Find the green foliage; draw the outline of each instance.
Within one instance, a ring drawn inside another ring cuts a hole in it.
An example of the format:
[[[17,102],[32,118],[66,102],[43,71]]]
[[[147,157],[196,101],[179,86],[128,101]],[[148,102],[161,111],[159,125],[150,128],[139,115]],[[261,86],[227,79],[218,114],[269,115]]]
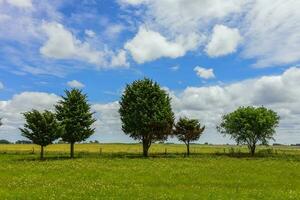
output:
[[[24,140],[18,140],[14,143],[17,144],[32,144],[32,141]]]
[[[143,152],[144,156],[148,156],[148,150],[150,146],[153,142],[166,140],[171,133],[174,120],[174,115],[171,107],[170,100],[171,100],[166,91],[162,90],[158,84],[149,79],[145,78],[146,79],[134,81],[131,85],[127,85],[119,103],[120,105],[119,113],[120,113],[122,124],[122,130],[131,137],[136,140],[139,140],[143,142]]]
[[[74,143],[83,141],[90,137],[94,133],[95,129],[90,126],[96,121],[93,117],[93,112],[91,112],[91,108],[87,101],[87,95],[82,93],[82,91],[78,89],[72,89],[71,91],[65,90],[65,96],[62,96],[62,100],[60,100],[56,106],[56,111],[58,120],[63,124],[65,128],[64,132],[61,137],[63,141],[69,142],[71,145],[70,153],[72,158],[74,155]]]
[[[185,143],[189,143],[189,142],[198,140],[205,129],[205,126],[201,127],[201,126],[200,122],[196,119],[180,118],[178,122],[175,125],[174,133],[177,137],[178,139],[179,140]]]
[[[63,131],[63,128],[56,119],[55,114],[49,111],[40,112],[36,110],[32,110],[23,114],[25,118],[26,122],[24,126],[24,128],[20,128],[22,135],[30,140],[35,144],[37,144],[41,146],[41,158],[43,158],[43,147],[48,146],[46,145],[52,144],[52,142],[60,137]]]
[[[254,108],[256,107],[247,106],[249,107],[241,107],[237,109],[237,110],[222,117],[222,122],[217,127],[218,131],[223,134],[228,135],[233,139],[239,144],[247,144],[251,154],[254,155],[257,142],[261,142],[263,144],[267,144],[270,139],[273,139],[273,135],[275,134],[275,129],[279,123],[279,117],[276,112],[273,111],[264,107],[260,107]]]
[[[191,154],[190,153],[189,148],[190,142],[198,140],[205,129],[205,126],[201,127],[201,126],[200,122],[196,119],[180,118],[178,122],[175,125],[174,134],[178,139],[179,140],[185,143],[187,147],[187,155]]]
[[[1,139],[0,142],[0,144],[11,144],[11,142],[7,141],[9,140]]]

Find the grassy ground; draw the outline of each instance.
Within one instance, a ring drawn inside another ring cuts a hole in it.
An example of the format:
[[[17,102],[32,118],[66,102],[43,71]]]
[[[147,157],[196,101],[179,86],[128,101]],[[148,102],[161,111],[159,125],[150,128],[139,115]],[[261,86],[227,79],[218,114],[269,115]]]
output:
[[[300,199],[300,149],[288,147],[279,147],[272,149],[260,146],[259,152],[255,158],[247,156],[245,147],[193,145],[192,149],[193,155],[189,158],[184,157],[185,146],[181,145],[153,145],[150,158],[145,159],[140,156],[140,145],[102,144],[82,144],[76,146],[77,158],[73,160],[67,158],[68,145],[53,145],[46,148],[48,160],[38,161],[38,147],[31,145],[0,145],[0,199],[215,199]],[[34,146],[34,155],[32,152]]]

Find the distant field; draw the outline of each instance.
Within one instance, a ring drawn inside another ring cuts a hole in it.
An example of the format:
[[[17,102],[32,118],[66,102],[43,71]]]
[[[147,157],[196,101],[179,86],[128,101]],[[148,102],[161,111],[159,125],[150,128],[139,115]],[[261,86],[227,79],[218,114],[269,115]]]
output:
[[[193,145],[191,158],[184,157],[185,145],[169,145],[155,144],[151,149],[151,156],[147,159],[140,157],[141,145],[137,144],[80,144],[75,147],[77,159],[67,159],[69,146],[64,144],[62,145],[52,145],[46,148],[46,161],[38,161],[39,147],[34,145],[0,145],[0,199],[214,199],[300,199],[300,149],[293,147],[259,147],[257,156],[253,158],[248,156],[246,147],[225,146]]]

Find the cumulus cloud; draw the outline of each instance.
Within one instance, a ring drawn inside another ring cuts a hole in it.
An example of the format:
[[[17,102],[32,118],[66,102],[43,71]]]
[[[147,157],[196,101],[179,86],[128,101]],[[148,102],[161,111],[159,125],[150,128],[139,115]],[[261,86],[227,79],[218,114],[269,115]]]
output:
[[[202,1],[193,0],[187,2],[183,0],[169,0],[165,1],[153,0],[137,1],[123,0],[119,2],[122,4],[135,6],[144,5],[141,9],[146,9],[145,16],[142,16],[146,25],[147,23],[148,30],[140,29],[133,39],[125,46],[131,53],[135,61],[142,63],[155,60],[162,57],[176,58],[184,55],[189,51],[196,51],[200,46],[204,45],[207,37],[206,33],[212,22],[221,21],[230,15],[233,17],[242,12],[246,3],[245,1],[224,1],[220,0]],[[224,51],[228,52],[228,46]],[[168,38],[163,36],[168,34]]]
[[[45,56],[56,59],[72,59],[84,61],[98,66],[98,68],[123,67],[127,67],[128,65],[125,54],[122,50],[116,55],[114,52],[106,50],[100,51],[93,48],[90,43],[78,39],[68,30],[60,23],[53,22],[51,23],[44,23],[42,27],[48,37],[48,39],[45,43],[40,49],[40,53]],[[89,31],[85,33],[92,34]]]
[[[227,1],[217,0],[206,0],[202,1],[194,0],[187,1],[183,0],[167,0],[163,1],[157,0],[120,0],[120,5],[129,5],[134,6],[141,11],[142,22],[148,27],[162,35],[168,35],[169,38],[175,38],[179,35],[186,35],[186,33],[193,33],[207,37],[207,40],[199,40],[198,47],[205,47],[199,51],[203,50],[210,56],[215,57],[229,54],[235,51],[242,38],[244,38],[243,43],[240,47],[243,58],[254,59],[254,66],[261,67],[295,64],[300,61],[300,54],[298,50],[300,42],[300,25],[298,8],[300,7],[300,2],[296,0],[283,1],[281,0],[275,0],[257,1],[253,0],[239,1],[231,0]],[[214,28],[210,36],[212,27]],[[237,29],[227,27],[237,27]]]
[[[2,1],[6,3],[0,3],[0,39],[17,42],[20,44],[26,43],[26,47],[21,48],[24,55],[26,49],[32,46],[36,45],[36,43],[40,42],[41,36],[40,26],[43,20],[54,20],[60,18],[60,14],[56,11],[51,3],[47,1],[35,1],[34,6],[31,1],[25,0],[11,0],[9,1]]]
[[[115,67],[129,67],[130,64],[127,61],[127,55],[125,50],[120,50],[117,54],[113,55],[111,59],[110,66]]]
[[[48,39],[45,44],[41,47],[40,51],[43,55],[51,58],[62,59],[80,59],[85,60],[91,63],[96,64],[101,63],[104,56],[102,52],[98,51],[92,49],[89,43],[83,42],[75,38],[71,32],[69,31],[61,24],[53,22],[54,23],[45,23],[42,28],[47,33]]]
[[[204,122],[207,126],[207,134],[204,139],[215,141],[215,142],[223,140],[216,132],[215,127],[223,114],[230,112],[240,106],[245,106],[250,105],[259,106],[263,105],[276,111],[281,117],[280,125],[278,129],[277,142],[288,143],[293,143],[300,139],[300,135],[295,135],[296,130],[300,130],[300,101],[299,103],[300,93],[297,86],[300,84],[300,69],[293,67],[286,70],[282,75],[265,76],[255,79],[250,79],[227,85],[218,85],[206,87],[188,87],[183,91],[177,94],[172,94],[173,103],[173,107],[176,111],[177,116],[181,116],[196,117]]]
[[[42,110],[47,109],[54,110],[54,104],[61,98],[54,94],[45,93],[41,92],[23,92],[13,96],[12,99],[5,101],[0,101],[0,111],[3,124],[0,128],[0,137],[9,139],[13,141],[18,138],[20,138],[20,134],[18,128],[23,126],[24,121],[23,117],[21,113],[23,113],[32,109]]]
[[[222,25],[217,25],[213,28],[213,32],[211,38],[211,39],[207,45],[205,50],[208,55],[212,57],[224,56],[225,55],[236,52],[237,48],[239,44],[242,40],[242,38],[240,34],[238,29],[234,28],[230,28],[226,26]]]
[[[83,88],[86,86],[84,84],[76,80],[72,80],[72,81],[67,82],[67,84],[69,87],[78,88]]]
[[[164,57],[176,58],[185,55],[186,51],[196,49],[197,42],[200,38],[197,35],[193,34],[188,38],[178,37],[176,41],[170,41],[158,32],[153,31],[145,28],[144,26],[140,27],[138,32],[132,40],[128,41],[125,45],[125,49],[129,51],[133,57],[134,60],[139,63],[142,63],[155,60],[159,58]]]
[[[215,76],[212,68],[208,69],[198,66],[197,65],[194,69],[194,70],[198,76],[204,79],[208,79],[215,78]]]
[[[21,139],[21,134],[18,128],[22,127],[24,123],[24,119],[21,113],[23,113],[32,109],[36,109],[42,111],[46,109],[54,111],[54,105],[62,98],[54,94],[38,92],[22,92],[22,93],[14,95],[10,100],[0,101],[0,117],[2,118],[3,126],[0,127],[0,138],[3,139],[4,138],[13,141]],[[94,140],[96,139],[102,142],[123,141],[124,142],[132,141],[130,138],[122,133],[120,123],[121,125],[120,118],[118,112],[119,106],[118,102],[112,102],[108,103],[99,104],[101,103],[92,104],[92,111],[96,113],[94,116],[97,120],[94,125],[96,132],[90,139]]]
[[[97,112],[96,113],[97,120],[96,127],[100,128],[103,133],[113,134],[120,133],[122,133],[120,123],[121,125],[120,117],[118,111],[119,107],[119,103],[116,101],[114,102],[101,104],[97,104],[97,103],[92,105],[92,109]]]

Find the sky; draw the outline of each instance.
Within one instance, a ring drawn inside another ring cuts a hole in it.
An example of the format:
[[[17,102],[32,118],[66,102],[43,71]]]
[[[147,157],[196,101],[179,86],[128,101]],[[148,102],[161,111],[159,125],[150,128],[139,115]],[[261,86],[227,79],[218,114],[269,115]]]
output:
[[[118,111],[118,102],[125,86],[135,80],[148,77],[159,83],[172,98],[172,105],[176,118],[187,117],[198,119],[207,129],[197,142],[218,144],[233,143],[231,139],[218,134],[216,127],[223,115],[234,110],[240,106],[264,106],[277,112],[281,118],[275,137],[277,143],[289,144],[300,143],[300,14],[300,0],[119,0],[64,0],[0,0],[0,114],[3,124],[0,128],[0,139],[16,140],[23,139],[18,128],[23,126],[24,120],[21,113],[34,109],[42,110],[47,109],[53,110],[53,106],[59,100],[65,89],[80,88],[87,95],[97,120],[95,124],[96,132],[90,139],[102,142],[133,142],[130,138],[122,132]],[[169,141],[178,142],[174,138]]]

